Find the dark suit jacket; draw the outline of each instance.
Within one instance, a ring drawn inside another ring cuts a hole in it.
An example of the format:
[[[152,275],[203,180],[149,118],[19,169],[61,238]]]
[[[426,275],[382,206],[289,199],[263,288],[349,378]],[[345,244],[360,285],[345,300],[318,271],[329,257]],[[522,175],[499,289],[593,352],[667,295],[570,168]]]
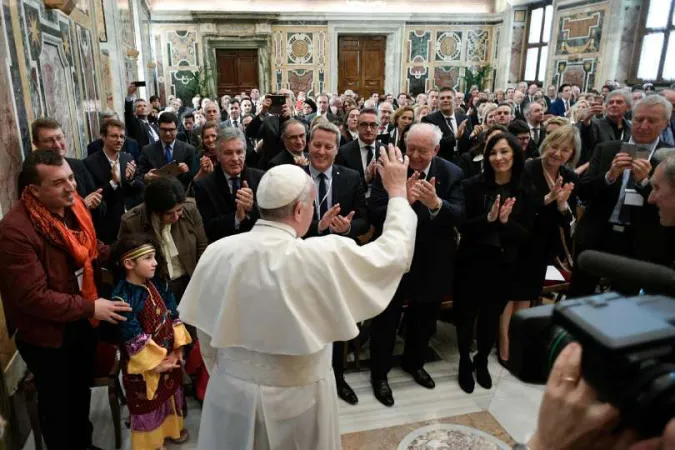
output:
[[[79,159],[66,157],[65,159],[68,163],[72,170],[77,184],[77,193],[83,198],[96,190],[97,188],[91,175],[88,171],[84,163],[84,161]],[[23,190],[21,185],[20,193]]]
[[[365,195],[365,191],[361,182],[359,174],[354,170],[334,164],[332,168],[332,183],[330,187],[331,205],[340,204],[340,216],[347,216],[351,211],[355,211],[351,224],[351,228],[348,234],[349,237],[355,238],[368,232],[370,225],[368,218]],[[322,233],[318,232],[319,216],[319,210],[315,208],[315,214],[311,225],[305,237],[324,235],[329,235],[331,230],[327,229]],[[305,169],[308,174],[311,172],[307,166]]]
[[[183,213],[177,222],[171,225],[171,234],[178,251],[178,258],[190,277],[193,273],[199,259],[208,245],[201,216],[193,199],[187,198],[183,206]],[[123,237],[132,234],[144,234],[155,235],[154,231],[144,203],[132,209],[122,216],[119,236]]]
[[[138,119],[134,113],[134,102],[125,101],[124,119],[128,136],[138,142],[138,147],[142,148],[149,144],[151,141],[150,137],[143,123]]]
[[[443,133],[443,137],[440,142],[440,148],[438,156],[448,161],[453,161],[455,158],[455,147],[457,143],[456,137],[447,123],[441,111],[439,110],[422,118],[421,122],[434,124],[440,128]],[[458,128],[462,121],[466,119],[466,116],[455,113],[455,117]]]
[[[365,179],[365,175],[361,156],[361,152],[358,139],[355,139],[339,148],[338,153],[335,160],[335,164],[357,171],[361,177],[362,182],[364,187],[364,191],[368,189],[368,186]],[[374,158],[377,158],[377,149],[383,144],[377,141],[373,143],[374,150]]]
[[[593,118],[590,125],[586,126],[583,122],[579,122],[578,127],[580,131],[580,135],[582,142],[582,150],[581,159],[584,163],[590,160],[596,147],[603,142],[617,141],[613,126],[608,118],[604,117],[602,118]],[[629,142],[631,135],[631,121],[623,120],[623,142]]]
[[[514,114],[514,119],[517,120],[521,120],[525,121],[524,113],[524,109],[526,104],[524,100],[520,105],[515,105],[514,103],[514,110],[513,108]]]
[[[137,163],[140,154],[140,149],[137,141],[131,138],[127,138],[124,143],[121,151],[130,154]],[[87,149],[87,156],[91,156],[93,154],[97,152],[102,151],[103,147],[103,139],[97,139],[88,144]]]
[[[281,138],[281,117],[274,115],[268,115],[263,119],[258,115],[252,119],[246,130],[246,137],[253,139],[263,139],[263,151],[259,159],[258,167],[262,169],[266,169],[270,160],[286,149]]]
[[[563,99],[559,98],[556,99],[556,100],[552,102],[549,109],[549,113],[553,115],[558,116],[564,117],[565,115],[565,105]]]
[[[199,138],[192,133],[194,132],[188,132],[184,130],[178,133],[176,139],[194,147],[198,147],[199,143]]]
[[[290,164],[295,165],[295,160],[293,155],[288,151],[284,149],[284,150],[268,162],[267,170],[280,165],[286,164]],[[304,156],[307,157],[307,154],[303,153]]]
[[[227,180],[221,167],[216,167],[213,172],[195,182],[195,199],[200,212],[204,220],[204,227],[210,243],[221,238],[250,230],[259,216],[256,204],[247,218],[239,224],[239,228],[235,230],[235,222],[236,204],[229,188]],[[258,185],[264,173],[260,170],[246,167],[241,176],[256,195]]]
[[[612,141],[598,145],[594,152],[588,169],[581,178],[578,188],[578,195],[586,204],[584,215],[578,224],[574,238],[577,244],[577,250],[597,248],[598,243],[611,226],[609,221],[620,194],[622,176],[609,186],[604,179],[616,154],[620,151],[622,141]],[[636,184],[635,189],[641,194],[644,200],[644,205],[640,207],[624,206],[630,209],[630,219],[634,231],[633,235],[634,239],[633,246],[636,256],[640,259],[656,262],[663,262],[665,246],[665,238],[664,229],[660,224],[658,210],[655,205],[649,204],[647,200],[651,191],[651,184],[642,187]],[[658,162],[652,156],[652,173]],[[668,146],[660,141],[656,148],[663,148]]]
[[[93,179],[97,189],[102,189],[102,195],[105,202],[105,210],[103,214],[93,216],[97,237],[106,244],[113,244],[117,239],[122,215],[125,213],[125,206],[136,200],[143,189],[143,182],[137,178],[130,180],[125,179],[125,169],[128,163],[134,160],[129,153],[120,152],[119,157],[121,182],[115,190],[110,183],[112,176],[112,169],[104,151],[99,151],[88,157],[84,162],[86,167]]]
[[[345,129],[343,129],[341,133],[340,142],[340,146],[342,146],[354,140],[350,132]]]
[[[418,217],[418,221],[413,261],[409,273],[404,275],[400,289],[404,289],[405,298],[412,302],[438,302],[451,293],[455,255],[458,235],[456,230],[461,224],[465,216],[464,197],[461,185],[463,174],[459,167],[439,157],[434,157],[426,180],[436,177],[436,193],[442,200],[441,209],[433,219],[428,208],[418,201],[412,206]],[[369,204],[369,214],[373,225],[379,234],[384,222],[389,198],[383,186],[380,177],[373,182]]]
[[[190,170],[186,173],[181,174],[177,177],[183,184],[186,189],[199,169],[199,162],[196,155],[196,148],[181,141],[176,140],[174,145],[172,157],[176,161],[180,163],[186,163]],[[152,169],[158,169],[162,167],[166,164],[165,160],[163,143],[159,141],[155,143],[148,145],[143,148],[138,162],[138,166],[136,172],[136,177],[143,181],[145,175]]]

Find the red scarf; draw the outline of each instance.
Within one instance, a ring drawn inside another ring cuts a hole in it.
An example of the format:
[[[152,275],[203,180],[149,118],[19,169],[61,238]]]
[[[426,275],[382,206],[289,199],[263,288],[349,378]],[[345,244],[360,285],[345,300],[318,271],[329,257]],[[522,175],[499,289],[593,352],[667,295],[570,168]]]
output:
[[[87,300],[93,302],[97,300],[98,296],[92,262],[98,257],[97,240],[95,231],[91,216],[83,200],[75,193],[75,202],[71,209],[76,218],[79,230],[72,230],[66,226],[64,222],[58,219],[26,189],[24,189],[21,199],[37,231],[47,239],[56,245],[66,249],[73,258],[78,266],[83,268],[83,278],[80,293]],[[99,320],[89,319],[93,325],[97,325]]]

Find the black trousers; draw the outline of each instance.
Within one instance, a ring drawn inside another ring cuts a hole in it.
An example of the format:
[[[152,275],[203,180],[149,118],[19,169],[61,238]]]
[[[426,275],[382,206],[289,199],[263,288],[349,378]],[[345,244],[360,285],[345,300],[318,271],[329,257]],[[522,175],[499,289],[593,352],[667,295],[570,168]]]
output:
[[[393,355],[397,332],[400,322],[404,298],[400,285],[392,300],[386,309],[372,320],[371,327],[370,352],[371,376],[372,380],[386,380],[393,363]],[[409,370],[417,370],[423,368],[425,355],[431,337],[435,331],[436,323],[440,308],[440,301],[425,303],[410,302],[406,310],[405,343],[402,366]]]
[[[42,432],[48,450],[84,450],[90,448],[93,429],[89,417],[91,393],[90,388],[93,381],[95,353],[97,346],[97,332],[86,319],[67,325],[62,346],[58,348],[51,348],[32,345],[21,340],[19,335],[16,342],[20,354],[34,376],[38,398],[38,410]]]
[[[513,264],[503,262],[499,248],[482,246],[463,254],[462,258],[457,261],[453,294],[453,307],[455,311],[455,321],[460,358],[469,358],[474,326],[477,320],[476,336],[478,352],[481,356],[487,357],[494,346],[499,328],[499,320],[513,289]]]
[[[348,344],[344,341],[333,342],[332,366],[334,373],[336,379],[340,379],[344,377],[344,372],[345,368],[344,361],[344,349]]]
[[[616,232],[608,223],[608,228],[591,249],[631,258],[635,258],[633,230],[627,226],[623,232]],[[582,270],[577,261],[580,254],[585,250],[589,249],[581,246],[577,246],[574,260],[571,283],[568,293],[568,298],[575,298],[593,295],[601,278]],[[639,293],[639,287],[630,286],[620,280],[612,280],[612,288],[628,295],[634,295]]]

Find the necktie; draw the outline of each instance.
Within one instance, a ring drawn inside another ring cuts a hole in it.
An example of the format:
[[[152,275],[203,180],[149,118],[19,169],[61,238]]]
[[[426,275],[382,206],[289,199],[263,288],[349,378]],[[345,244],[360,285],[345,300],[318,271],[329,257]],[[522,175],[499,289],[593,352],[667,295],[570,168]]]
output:
[[[232,188],[232,195],[236,200],[236,196],[237,192],[240,188],[240,181],[239,177],[233,177],[231,178]]]
[[[152,144],[153,143],[157,141],[157,136],[156,134],[150,125],[147,121],[142,121],[146,130],[147,135],[148,134],[149,140]]]
[[[535,144],[538,144],[539,138],[539,128],[535,128],[531,131],[533,131],[533,140]]]
[[[367,157],[366,166],[368,166],[372,160],[374,156],[373,150],[373,146],[369,145],[368,144],[365,148],[367,151]]]
[[[238,128],[238,121],[236,120],[234,120],[233,125],[235,128]]]
[[[320,203],[319,210],[319,217],[322,218],[326,213],[328,209],[327,195],[326,182],[325,183],[326,175],[323,173],[319,173],[319,199]]]
[[[172,161],[172,152],[171,147],[170,145],[166,145],[165,150],[164,157],[165,155],[165,163],[167,163],[167,164]]]

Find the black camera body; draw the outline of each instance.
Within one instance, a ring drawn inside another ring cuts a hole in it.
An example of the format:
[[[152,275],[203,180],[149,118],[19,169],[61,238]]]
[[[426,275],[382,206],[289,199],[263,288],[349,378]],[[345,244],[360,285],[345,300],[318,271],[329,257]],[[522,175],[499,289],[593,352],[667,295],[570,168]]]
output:
[[[512,319],[510,329],[511,341],[509,369],[521,381],[533,383],[545,383],[557,356],[569,342],[576,341],[582,345],[582,376],[598,393],[601,400],[611,403],[620,410],[624,424],[635,428],[645,437],[660,435],[665,425],[675,414],[675,299],[664,295],[625,296],[614,292],[610,292],[520,311]],[[675,271],[656,266],[661,277],[661,285],[675,285]],[[616,264],[628,264],[626,258],[612,257]],[[636,263],[639,276],[644,265],[653,266],[646,263]],[[603,254],[602,262],[608,257]],[[670,293],[672,289],[663,289]]]

